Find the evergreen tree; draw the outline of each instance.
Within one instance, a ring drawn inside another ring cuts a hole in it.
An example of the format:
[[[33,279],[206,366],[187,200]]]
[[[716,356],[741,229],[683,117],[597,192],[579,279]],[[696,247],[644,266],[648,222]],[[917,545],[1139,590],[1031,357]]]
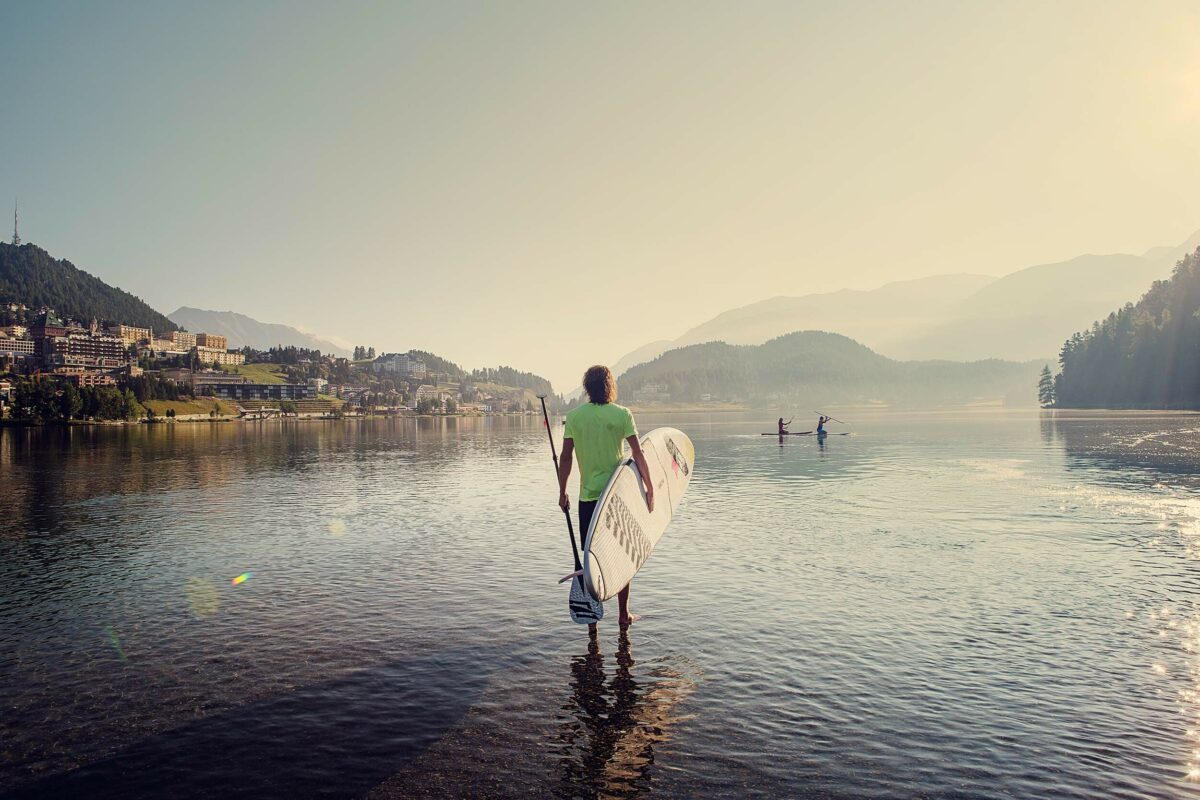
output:
[[[1055,396],[1055,383],[1048,364],[1043,369],[1039,381],[1038,388],[1039,404],[1044,407],[1048,407],[1054,404]]]

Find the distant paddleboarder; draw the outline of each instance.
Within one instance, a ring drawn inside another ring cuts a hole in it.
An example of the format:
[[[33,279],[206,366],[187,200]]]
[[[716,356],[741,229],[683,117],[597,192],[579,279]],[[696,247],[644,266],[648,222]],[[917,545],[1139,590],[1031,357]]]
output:
[[[573,466],[572,454],[579,460],[580,470],[578,516],[580,536],[585,538],[598,500],[624,456],[622,440],[628,442],[645,490],[648,510],[654,511],[654,492],[648,466],[640,446],[638,434],[632,414],[628,409],[615,403],[617,396],[616,381],[609,367],[598,365],[589,368],[582,379],[589,401],[568,413],[565,421],[563,449],[558,471],[560,492],[559,505],[565,510],[570,509],[566,486]],[[630,588],[627,584],[619,593],[619,624],[628,625],[640,618],[627,610]]]
[[[790,418],[786,423],[781,416],[778,420],[778,432],[781,437],[788,434],[787,426],[791,424],[792,420]]]
[[[831,418],[823,415],[819,415],[819,421],[816,430],[817,436],[823,436],[827,434],[827,432],[824,427],[826,422],[830,421]]]

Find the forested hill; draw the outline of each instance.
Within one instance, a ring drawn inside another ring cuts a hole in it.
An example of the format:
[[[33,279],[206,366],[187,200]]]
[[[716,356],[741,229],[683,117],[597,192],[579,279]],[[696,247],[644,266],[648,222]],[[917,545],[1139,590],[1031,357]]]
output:
[[[32,244],[17,246],[0,243],[0,301],[23,303],[33,311],[42,306],[52,307],[62,316],[86,322],[94,318],[106,323],[117,323],[152,328],[155,332],[176,330],[177,326],[166,317],[135,296],[80,270],[66,260],[55,259],[42,249]]]
[[[1136,305],[1131,303],[1094,325],[1089,331],[1075,334],[1064,344],[1060,356],[1061,371],[1055,380],[1056,405],[1064,407],[1142,408],[1200,409],[1200,247],[1179,261],[1170,280],[1156,281]]]
[[[799,331],[756,346],[737,346],[715,341],[669,351],[653,361],[633,367],[618,378],[622,398],[632,402],[635,391],[649,384],[665,385],[673,402],[694,402],[709,394],[715,400],[739,402],[761,407],[805,401],[820,404],[882,403],[901,406],[948,405],[1001,401],[1011,405],[1033,405],[1033,389],[1040,364],[989,360],[965,363],[940,361],[895,362],[842,335],[817,331]]]
[[[407,352],[411,358],[422,360],[430,372],[446,374],[453,380],[462,380],[467,374],[465,370],[456,363],[440,357],[430,352],[414,349]]]
[[[507,366],[502,366],[495,368],[485,368],[472,370],[471,379],[481,383],[490,383],[512,387],[528,389],[538,394],[553,395],[553,390],[548,380],[534,373],[520,371]]]

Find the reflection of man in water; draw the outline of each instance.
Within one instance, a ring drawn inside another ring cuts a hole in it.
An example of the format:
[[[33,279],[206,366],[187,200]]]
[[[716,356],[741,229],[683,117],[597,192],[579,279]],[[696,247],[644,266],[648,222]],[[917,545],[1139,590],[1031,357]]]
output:
[[[565,706],[560,738],[563,775],[557,794],[564,797],[638,796],[649,789],[651,768],[654,761],[654,745],[669,740],[669,727],[676,719],[669,714],[676,703],[691,693],[695,684],[677,671],[665,667],[650,673],[642,684],[636,679],[628,632],[621,629],[616,657],[616,668],[611,680],[607,679],[603,657],[595,631],[591,633],[587,654],[574,657],[571,664],[571,696]]]

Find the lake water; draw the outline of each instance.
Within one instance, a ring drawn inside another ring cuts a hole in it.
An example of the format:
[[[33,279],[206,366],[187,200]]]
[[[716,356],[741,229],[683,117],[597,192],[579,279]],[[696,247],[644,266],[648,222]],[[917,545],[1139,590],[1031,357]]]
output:
[[[694,438],[698,464],[679,515],[634,584],[632,607],[645,616],[624,635],[607,619],[594,640],[568,620],[566,588],[555,583],[572,565],[544,431],[536,417],[0,431],[0,794],[18,797],[815,797],[1110,798],[1200,797],[1200,418],[1189,415],[981,413],[870,416],[848,412],[854,436],[784,441],[757,435],[772,423],[735,415],[640,417],[641,428],[673,423]]]

